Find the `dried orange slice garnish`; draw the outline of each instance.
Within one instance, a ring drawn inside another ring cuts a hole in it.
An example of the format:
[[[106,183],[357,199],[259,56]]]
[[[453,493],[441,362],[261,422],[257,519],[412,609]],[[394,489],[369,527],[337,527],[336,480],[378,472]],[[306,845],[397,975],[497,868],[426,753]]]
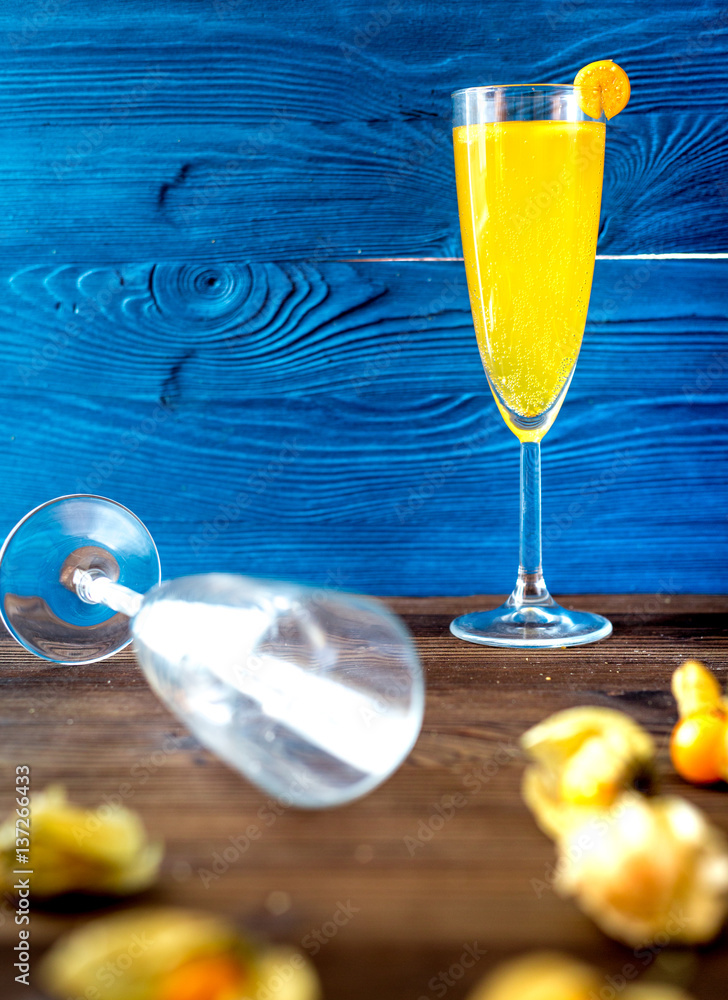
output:
[[[629,101],[631,91],[629,79],[623,69],[611,60],[603,60],[589,63],[577,73],[573,85],[579,88],[578,101],[583,112],[593,118],[600,118],[602,110],[609,120],[622,111]]]

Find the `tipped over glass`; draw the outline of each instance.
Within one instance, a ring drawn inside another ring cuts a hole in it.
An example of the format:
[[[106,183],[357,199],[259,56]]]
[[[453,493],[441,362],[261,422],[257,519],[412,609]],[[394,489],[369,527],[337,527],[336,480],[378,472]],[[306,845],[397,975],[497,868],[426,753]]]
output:
[[[424,682],[417,654],[404,624],[381,603],[364,597],[229,574],[204,574],[160,582],[160,561],[152,537],[136,515],[115,501],[89,495],[72,495],[53,500],[28,513],[9,534],[0,553],[0,612],[11,634],[34,655],[67,665],[103,660],[133,641],[135,655],[154,691],[206,746],[264,790],[288,804],[306,808],[335,806],[362,796],[384,781],[408,755],[420,731],[424,706]]]

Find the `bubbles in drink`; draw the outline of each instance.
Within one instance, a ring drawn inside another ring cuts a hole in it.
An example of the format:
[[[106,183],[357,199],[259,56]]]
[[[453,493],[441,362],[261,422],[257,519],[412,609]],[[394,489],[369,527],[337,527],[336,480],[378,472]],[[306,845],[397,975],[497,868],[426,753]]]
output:
[[[554,405],[571,375],[579,351],[586,318],[598,229],[605,131],[602,122],[512,121],[455,128],[455,158],[464,252],[475,327],[483,363],[495,391],[512,413],[525,418],[538,417]]]

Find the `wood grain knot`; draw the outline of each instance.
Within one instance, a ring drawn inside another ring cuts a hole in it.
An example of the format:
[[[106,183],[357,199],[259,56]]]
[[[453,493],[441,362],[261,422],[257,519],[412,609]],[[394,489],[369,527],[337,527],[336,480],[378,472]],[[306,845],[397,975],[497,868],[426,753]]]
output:
[[[159,264],[152,268],[149,275],[149,293],[152,305],[162,318],[178,323],[183,320],[186,326],[203,326],[210,332],[220,333],[235,328],[248,316],[246,308],[253,284],[253,278],[250,268],[245,265],[237,266],[229,264],[198,265],[190,264]]]

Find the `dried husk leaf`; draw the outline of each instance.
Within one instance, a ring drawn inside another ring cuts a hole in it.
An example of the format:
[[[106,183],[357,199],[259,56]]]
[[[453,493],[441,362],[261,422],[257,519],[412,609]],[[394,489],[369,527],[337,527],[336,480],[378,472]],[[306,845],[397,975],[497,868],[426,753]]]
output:
[[[559,841],[554,889],[562,895],[572,897],[606,934],[635,948],[656,942],[663,946],[674,943],[706,943],[715,937],[723,924],[728,906],[728,841],[723,833],[708,823],[703,814],[690,803],[678,797],[645,798],[635,793],[625,793],[609,811],[592,818],[581,826],[570,829]]]
[[[86,892],[124,895],[142,890],[155,882],[163,854],[162,842],[150,842],[140,816],[123,806],[105,805],[96,810],[86,810],[71,804],[62,786],[52,786],[44,791],[30,796],[32,889],[34,896],[46,898],[69,892]],[[0,889],[10,890],[15,880],[15,816],[11,815],[0,828]]]
[[[320,1000],[320,985],[315,971],[306,957],[292,948],[257,948],[225,919],[204,913],[174,908],[138,908],[99,918],[62,937],[42,960],[39,970],[41,984],[51,998],[63,1000],[70,996],[86,996],[90,990],[96,1000],[156,1000],[165,993],[165,983],[179,970],[194,960],[219,956],[240,965],[240,994],[233,1000],[252,1000],[269,990],[278,1000]]]
[[[653,739],[626,714],[612,709],[599,707],[577,707],[556,713],[528,731],[521,737],[521,744],[531,761],[524,774],[522,792],[524,799],[542,830],[550,837],[557,839],[613,804],[635,781],[651,774],[655,752]]]

